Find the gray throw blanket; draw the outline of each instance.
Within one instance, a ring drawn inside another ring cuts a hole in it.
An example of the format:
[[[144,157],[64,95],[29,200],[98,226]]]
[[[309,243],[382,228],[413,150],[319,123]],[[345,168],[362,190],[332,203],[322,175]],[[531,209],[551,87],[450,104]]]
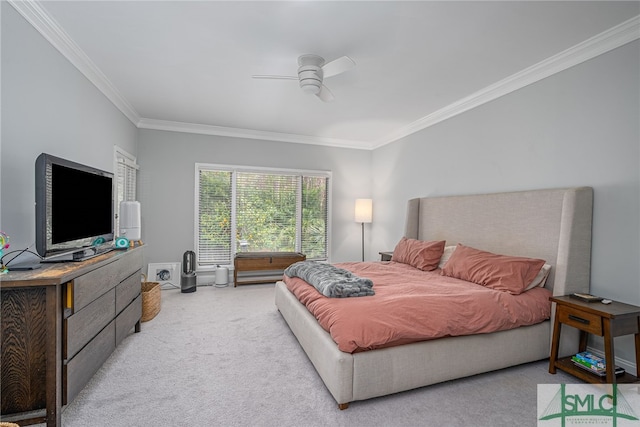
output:
[[[298,277],[304,280],[313,286],[326,297],[334,297],[339,298],[348,297],[369,296],[374,295],[373,286],[373,282],[369,279],[359,277],[346,270],[338,268],[332,265],[313,261],[301,261],[293,264],[286,268],[284,272],[288,277]]]

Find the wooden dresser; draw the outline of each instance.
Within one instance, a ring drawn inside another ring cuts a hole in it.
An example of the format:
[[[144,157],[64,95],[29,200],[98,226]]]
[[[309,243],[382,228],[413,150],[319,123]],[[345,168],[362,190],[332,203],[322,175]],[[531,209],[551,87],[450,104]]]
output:
[[[0,340],[1,348],[1,420],[18,422],[22,425],[46,422],[47,426],[60,426],[62,406],[71,402],[131,330],[139,331],[141,314],[141,275],[143,246],[121,251],[113,251],[83,262],[43,264],[40,269],[24,272],[13,272],[0,276],[2,320]]]
[[[296,252],[241,252],[236,254],[234,261],[234,287],[240,284],[265,283],[282,279],[282,271],[292,264],[306,259],[306,255]],[[258,272],[263,274],[256,276],[238,277],[238,275],[246,272]]]

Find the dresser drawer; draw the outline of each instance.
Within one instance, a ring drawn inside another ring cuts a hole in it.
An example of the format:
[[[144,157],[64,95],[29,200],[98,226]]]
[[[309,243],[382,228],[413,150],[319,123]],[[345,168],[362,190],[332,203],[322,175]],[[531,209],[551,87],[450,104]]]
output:
[[[602,318],[598,315],[589,313],[575,308],[562,305],[559,308],[558,314],[560,322],[579,329],[589,333],[601,336],[603,335]]]
[[[142,314],[142,295],[138,295],[138,297],[127,306],[116,318],[116,347],[126,337],[131,329],[140,321]]]
[[[71,358],[85,345],[96,336],[97,333],[115,317],[115,288],[111,290],[76,313],[64,320],[66,341],[63,351],[63,359],[69,359]]]
[[[135,273],[139,273],[141,269],[143,262],[142,255],[142,251],[134,251],[129,253],[128,252],[128,256],[119,259],[119,274],[116,275],[116,282],[119,283],[128,277]],[[140,276],[138,276],[138,281],[140,281]]]
[[[74,312],[81,309],[98,297],[111,289],[128,277],[140,270],[142,263],[142,251],[133,251],[126,256],[117,258],[112,262],[100,268],[78,277],[73,282],[73,308]]]
[[[72,359],[66,362],[63,366],[63,404],[71,402],[83,388],[95,373],[104,363],[115,349],[115,318],[87,345]]]
[[[78,312],[97,298],[110,290],[120,282],[117,278],[120,274],[120,259],[116,260],[100,268],[78,277],[73,282],[73,311]]]
[[[136,272],[124,280],[123,282],[116,286],[116,314],[120,313],[128,305],[141,293],[141,279],[140,270],[137,270]]]

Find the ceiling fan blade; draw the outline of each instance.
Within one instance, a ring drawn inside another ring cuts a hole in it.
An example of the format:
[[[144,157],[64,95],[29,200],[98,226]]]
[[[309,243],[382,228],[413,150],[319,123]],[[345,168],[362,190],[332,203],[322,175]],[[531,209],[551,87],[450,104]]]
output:
[[[259,79],[281,79],[298,80],[298,77],[292,76],[269,75],[252,75],[252,78]]]
[[[323,86],[322,84],[320,92],[315,95],[320,99],[325,102],[330,102],[334,100],[334,97],[331,91],[324,85]]]
[[[347,71],[351,69],[356,65],[354,60],[347,56],[343,56],[332,61],[326,64],[322,67],[323,73],[325,78],[333,76]]]

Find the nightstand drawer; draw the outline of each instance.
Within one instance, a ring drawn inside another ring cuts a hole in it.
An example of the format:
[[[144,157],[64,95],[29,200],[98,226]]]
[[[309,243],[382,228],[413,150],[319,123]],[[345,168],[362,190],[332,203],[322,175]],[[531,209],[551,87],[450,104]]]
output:
[[[566,306],[560,306],[559,308],[558,314],[560,322],[601,337],[603,335],[602,320],[601,316],[570,307]]]

